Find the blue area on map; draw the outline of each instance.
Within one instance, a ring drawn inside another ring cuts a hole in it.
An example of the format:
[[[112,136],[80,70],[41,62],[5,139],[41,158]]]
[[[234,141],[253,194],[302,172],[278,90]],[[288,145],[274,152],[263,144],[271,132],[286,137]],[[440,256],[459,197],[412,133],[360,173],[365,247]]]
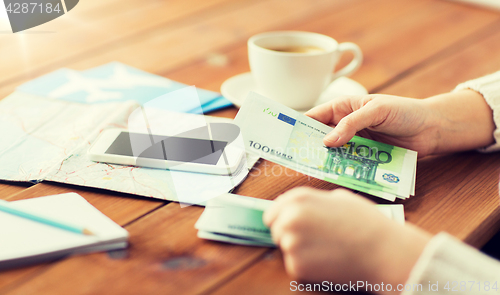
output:
[[[278,119],[291,125],[294,126],[296,122],[296,119],[290,117],[281,113],[278,115]]]
[[[23,92],[41,96],[45,96],[53,90],[69,82],[69,73],[75,71],[66,68],[62,68],[55,71],[20,85],[17,89],[18,90]]]
[[[174,111],[190,113],[205,113],[232,105],[229,101],[216,92],[197,88],[198,99],[177,97],[173,95],[165,95],[174,91],[187,87],[187,85],[116,62],[114,62],[83,71],[78,71],[67,69],[60,69],[25,83],[18,87],[18,91],[45,97],[82,103],[96,103],[115,102],[133,100],[143,105],[162,96],[170,98],[164,101],[162,108]]]

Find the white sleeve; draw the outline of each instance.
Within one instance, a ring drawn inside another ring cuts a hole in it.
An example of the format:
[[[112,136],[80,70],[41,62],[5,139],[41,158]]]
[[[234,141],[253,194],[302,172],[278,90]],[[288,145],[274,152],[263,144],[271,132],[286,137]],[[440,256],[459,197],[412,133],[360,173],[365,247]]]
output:
[[[461,242],[448,234],[444,233],[440,233],[431,239],[425,248],[411,272],[402,295],[425,295],[430,294],[439,295],[443,294],[482,295],[489,295],[500,294],[500,262],[497,261],[474,248]]]
[[[478,151],[485,152],[489,152],[496,151],[500,150],[500,71],[491,74],[483,77],[468,81],[464,83],[458,85],[453,91],[454,92],[466,89],[471,89],[480,93],[485,99],[487,103],[493,111],[493,118],[496,126],[496,130],[494,132],[495,143],[489,146],[484,148],[478,149]]]

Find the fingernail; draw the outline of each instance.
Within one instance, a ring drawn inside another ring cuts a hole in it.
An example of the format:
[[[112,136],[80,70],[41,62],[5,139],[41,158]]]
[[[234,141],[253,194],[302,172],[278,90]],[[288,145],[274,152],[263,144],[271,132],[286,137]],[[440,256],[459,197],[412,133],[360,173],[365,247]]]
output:
[[[336,143],[339,139],[340,138],[338,134],[334,132],[332,132],[328,134],[325,138],[325,139],[328,143],[332,144]]]

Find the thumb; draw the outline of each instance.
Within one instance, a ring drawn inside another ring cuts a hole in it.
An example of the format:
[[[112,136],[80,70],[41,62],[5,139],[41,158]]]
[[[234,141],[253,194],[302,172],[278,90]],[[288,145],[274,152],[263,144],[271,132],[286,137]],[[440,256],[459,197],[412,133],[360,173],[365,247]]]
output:
[[[341,119],[334,129],[324,137],[323,141],[326,146],[331,147],[338,147],[345,144],[354,137],[357,132],[366,128],[375,126],[384,121],[379,119],[385,115],[380,113],[380,108],[375,108],[369,103]]]

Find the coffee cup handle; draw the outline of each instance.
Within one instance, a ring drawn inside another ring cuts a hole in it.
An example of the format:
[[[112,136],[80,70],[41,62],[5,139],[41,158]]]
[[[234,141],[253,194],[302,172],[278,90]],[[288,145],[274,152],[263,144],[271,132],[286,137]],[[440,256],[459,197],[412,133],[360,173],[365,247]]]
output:
[[[363,55],[361,50],[359,46],[354,43],[348,42],[343,42],[345,43],[340,43],[337,50],[342,54],[347,51],[352,52],[354,56],[351,62],[343,68],[336,72],[332,74],[331,82],[339,77],[343,76],[347,76],[351,74],[356,71],[360,67],[363,60]]]

